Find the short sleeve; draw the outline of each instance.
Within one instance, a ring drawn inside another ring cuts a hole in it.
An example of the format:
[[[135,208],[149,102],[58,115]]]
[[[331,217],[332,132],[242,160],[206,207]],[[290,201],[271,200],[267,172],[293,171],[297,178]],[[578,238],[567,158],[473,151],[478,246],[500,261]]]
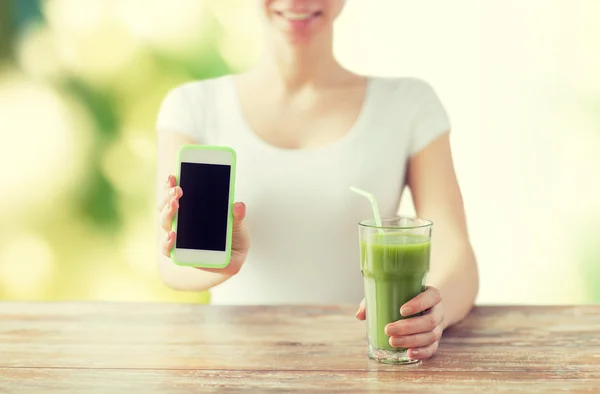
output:
[[[415,81],[416,85],[412,95],[416,104],[414,115],[410,149],[410,155],[412,156],[418,153],[438,137],[445,133],[450,131],[450,122],[446,111],[434,90],[430,85],[422,81]]]
[[[191,100],[186,95],[186,85],[170,90],[163,100],[159,109],[156,124],[157,133],[181,133],[186,135],[196,141],[199,139],[198,133],[197,120],[193,117],[197,115],[192,109]]]

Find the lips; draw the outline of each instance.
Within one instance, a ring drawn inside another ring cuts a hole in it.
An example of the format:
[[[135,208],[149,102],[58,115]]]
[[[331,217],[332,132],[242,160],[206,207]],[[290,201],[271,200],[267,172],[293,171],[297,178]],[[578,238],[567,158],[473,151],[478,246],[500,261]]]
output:
[[[315,19],[321,15],[321,11],[311,12],[294,12],[286,10],[282,10],[280,11],[275,11],[278,16],[290,22],[295,23],[299,23],[311,21]]]
[[[307,20],[318,15],[318,13],[316,12],[311,12],[299,13],[287,11],[282,11],[277,13],[281,16],[282,16],[287,19],[293,21],[298,21]]]

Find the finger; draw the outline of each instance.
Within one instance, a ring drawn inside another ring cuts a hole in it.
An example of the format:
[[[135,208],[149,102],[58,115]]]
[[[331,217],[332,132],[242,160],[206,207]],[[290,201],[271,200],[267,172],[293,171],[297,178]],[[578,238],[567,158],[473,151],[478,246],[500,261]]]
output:
[[[161,211],[163,207],[167,204],[170,199],[174,198],[178,200],[179,199],[183,196],[183,191],[181,187],[180,186],[176,186],[171,188],[165,189],[165,192],[163,198],[161,202],[158,206],[158,210]]]
[[[171,230],[174,215],[179,206],[179,202],[174,199],[170,199],[163,209],[160,216],[160,224],[162,229],[168,232]]]
[[[172,231],[167,234],[167,238],[162,242],[161,247],[161,253],[167,257],[170,257],[170,254],[173,247],[175,243],[176,236],[175,232]]]
[[[356,318],[359,320],[365,320],[366,318],[366,311],[365,300],[364,297],[359,306],[358,312],[357,310],[356,314]]]
[[[236,203],[235,203],[233,208],[234,224],[234,229],[236,225],[240,226],[242,221],[244,220],[246,213],[246,205],[242,202],[238,202]]]
[[[176,184],[176,180],[175,176],[172,175],[168,175],[168,177],[164,187],[166,189],[174,187]]]
[[[394,336],[390,337],[389,342],[392,347],[403,348],[410,348],[425,347],[430,345],[440,340],[443,331],[441,325],[438,325],[433,331],[411,335],[405,336]]]
[[[232,241],[232,249],[237,251],[241,251],[245,252],[250,246],[250,238],[247,230],[244,224],[244,220],[246,215],[246,205],[242,202],[238,202],[234,204],[233,210],[234,222],[233,220]]]
[[[428,309],[441,302],[441,295],[438,289],[434,287],[428,286],[426,290],[415,297],[409,301],[401,307],[400,312],[402,316],[410,316],[424,311]]]
[[[169,198],[168,193],[169,195],[168,190],[176,186],[176,179],[173,175],[169,175],[166,181],[163,185],[163,189],[164,191],[163,196],[157,205],[157,209],[160,213],[162,210],[164,206],[167,202]]]
[[[437,350],[439,345],[439,341],[434,342],[434,343],[424,347],[412,348],[409,351],[409,357],[412,359],[417,359],[422,360],[431,358],[435,354]]]
[[[385,333],[390,336],[406,336],[421,333],[433,331],[436,327],[442,323],[443,317],[441,305],[437,303],[430,311],[430,312],[421,316],[400,320],[396,322],[388,324],[385,328]]]

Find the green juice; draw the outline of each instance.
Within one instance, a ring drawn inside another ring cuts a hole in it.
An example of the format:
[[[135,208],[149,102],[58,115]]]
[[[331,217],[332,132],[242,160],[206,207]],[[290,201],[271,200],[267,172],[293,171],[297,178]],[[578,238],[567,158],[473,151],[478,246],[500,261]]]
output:
[[[429,270],[430,252],[430,241],[427,236],[397,232],[370,234],[361,241],[361,266],[364,279],[368,336],[370,347],[377,350],[398,351],[403,351],[407,349],[393,348],[389,343],[389,336],[385,334],[385,328],[387,324],[406,318],[400,315],[401,306],[424,290],[425,276]]]

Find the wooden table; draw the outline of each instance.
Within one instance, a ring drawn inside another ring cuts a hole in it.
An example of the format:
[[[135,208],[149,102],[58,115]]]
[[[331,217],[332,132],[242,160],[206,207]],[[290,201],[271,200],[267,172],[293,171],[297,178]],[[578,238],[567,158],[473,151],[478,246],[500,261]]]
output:
[[[354,319],[355,306],[217,307],[183,304],[69,303],[0,303],[0,393],[51,393],[58,392],[105,393],[171,393],[223,391],[229,392],[334,391],[346,393],[371,392],[485,392],[498,391],[531,393],[541,391],[600,392],[600,306],[557,307],[478,307],[465,322],[445,332],[437,357],[428,361],[408,366],[379,365],[366,357],[365,324]]]

